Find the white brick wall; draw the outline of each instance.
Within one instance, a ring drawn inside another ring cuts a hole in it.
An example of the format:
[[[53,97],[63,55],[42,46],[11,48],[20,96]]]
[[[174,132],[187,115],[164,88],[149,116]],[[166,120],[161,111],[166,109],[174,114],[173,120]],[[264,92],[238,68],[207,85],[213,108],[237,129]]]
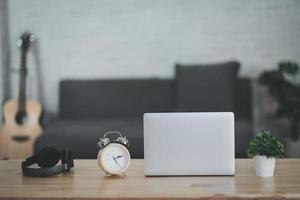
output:
[[[255,76],[263,70],[274,67],[279,60],[286,59],[292,59],[300,62],[300,0],[253,0],[249,1],[233,0],[220,1],[214,0],[92,0],[53,0],[49,1],[43,0],[10,0],[9,4],[11,35],[11,44],[14,44],[22,31],[29,30],[37,34],[40,40],[43,69],[45,74],[46,108],[53,111],[57,110],[58,80],[66,78],[102,78],[135,77],[172,77],[174,62],[194,63],[201,62],[214,62],[234,58],[240,60],[243,65],[241,75]],[[12,46],[12,64],[17,67],[19,63],[19,51],[16,46]],[[17,86],[16,75],[13,75],[13,85]],[[30,74],[32,86],[34,74]],[[29,68],[34,69],[31,61]],[[30,89],[30,94],[34,93],[34,89]]]

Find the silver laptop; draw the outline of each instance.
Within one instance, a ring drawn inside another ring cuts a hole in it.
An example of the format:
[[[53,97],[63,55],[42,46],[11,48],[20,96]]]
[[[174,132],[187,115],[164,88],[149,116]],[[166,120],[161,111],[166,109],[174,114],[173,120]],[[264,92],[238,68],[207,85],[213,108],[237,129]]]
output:
[[[193,112],[189,113],[148,113],[144,114],[144,172],[146,176],[160,176],[183,175],[234,175],[235,171],[234,140],[234,114],[230,112],[212,112],[202,113]]]

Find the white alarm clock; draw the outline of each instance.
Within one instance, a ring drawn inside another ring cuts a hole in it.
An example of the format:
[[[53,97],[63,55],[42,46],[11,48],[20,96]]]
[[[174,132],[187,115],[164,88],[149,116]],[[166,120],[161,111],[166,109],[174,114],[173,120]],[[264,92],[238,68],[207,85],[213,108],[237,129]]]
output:
[[[108,174],[116,175],[121,174],[125,175],[125,173],[124,173],[128,168],[130,164],[130,154],[128,150],[129,143],[128,141],[120,132],[116,131],[109,131],[104,134],[103,138],[100,138],[100,142],[99,140],[98,145],[100,147],[100,151],[98,153],[97,160],[99,165],[102,170]],[[119,136],[116,140],[112,140],[107,137],[107,136],[111,134],[118,134]]]

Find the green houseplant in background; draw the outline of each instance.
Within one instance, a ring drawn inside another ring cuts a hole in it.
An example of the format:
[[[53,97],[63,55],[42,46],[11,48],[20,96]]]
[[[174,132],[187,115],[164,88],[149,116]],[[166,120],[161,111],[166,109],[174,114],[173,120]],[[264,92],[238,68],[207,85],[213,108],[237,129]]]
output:
[[[300,139],[299,141],[300,128],[299,124],[300,120],[300,71],[298,63],[290,61],[279,62],[278,68],[275,70],[265,72],[260,75],[259,80],[260,83],[267,86],[269,93],[275,100],[278,104],[276,114],[280,117],[287,117],[289,124],[289,137],[286,138],[287,150],[287,156],[296,158],[300,157]]]
[[[296,141],[299,139],[299,135],[300,129],[299,131],[300,111],[300,72],[298,63],[290,61],[279,62],[278,68],[275,70],[265,72],[260,75],[259,80],[260,83],[267,86],[270,94],[275,100],[278,104],[276,114],[281,117],[281,116],[285,116],[288,118],[290,125],[290,139]]]
[[[284,146],[280,141],[270,134],[270,132],[265,130],[263,130],[259,133],[258,133],[256,137],[252,140],[250,142],[247,149],[247,153],[249,157],[254,158],[255,162],[255,171],[257,176],[268,177],[273,176],[275,167],[276,159],[276,158],[280,158],[284,156],[285,152],[284,150]]]

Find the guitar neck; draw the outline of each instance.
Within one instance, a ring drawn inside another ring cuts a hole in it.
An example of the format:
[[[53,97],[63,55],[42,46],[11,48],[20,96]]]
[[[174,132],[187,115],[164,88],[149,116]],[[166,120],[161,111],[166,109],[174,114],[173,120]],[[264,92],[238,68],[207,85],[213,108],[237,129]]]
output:
[[[19,106],[19,110],[24,111],[25,111],[26,99],[26,80],[27,72],[26,61],[27,63],[26,55],[26,51],[24,50],[22,50],[21,57],[20,78],[19,87],[19,97],[18,102]]]

